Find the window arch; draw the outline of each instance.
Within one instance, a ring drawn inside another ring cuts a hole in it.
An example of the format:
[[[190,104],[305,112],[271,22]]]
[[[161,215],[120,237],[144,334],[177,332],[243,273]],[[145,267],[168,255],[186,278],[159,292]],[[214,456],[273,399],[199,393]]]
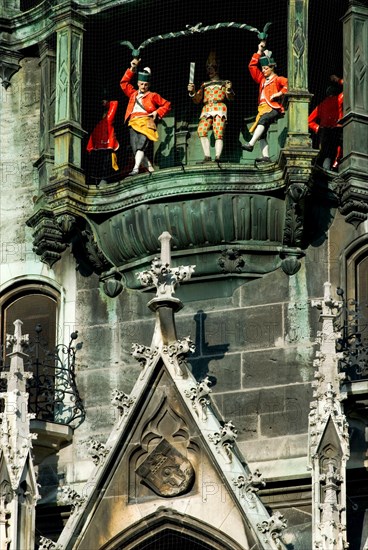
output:
[[[13,324],[15,320],[19,319],[23,322],[22,333],[25,334],[34,335],[37,324],[42,327],[42,339],[44,347],[48,349],[53,349],[57,342],[57,335],[58,317],[60,298],[59,292],[51,286],[38,282],[24,282],[15,284],[5,291],[0,298],[0,311],[1,341],[3,345],[6,341],[6,335],[15,333]],[[5,359],[5,348],[2,355]]]
[[[242,546],[224,532],[218,530],[212,526],[194,517],[178,512],[174,509],[161,506],[152,514],[135,523],[104,545],[100,550],[154,550],[159,548],[163,550],[171,550],[178,548],[193,548],[193,550],[244,550],[244,546]]]

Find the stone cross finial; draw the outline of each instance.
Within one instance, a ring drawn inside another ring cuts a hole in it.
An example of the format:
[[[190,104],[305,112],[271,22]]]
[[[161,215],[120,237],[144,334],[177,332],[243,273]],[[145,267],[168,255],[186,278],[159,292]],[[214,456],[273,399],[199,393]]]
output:
[[[13,323],[15,328],[14,335],[6,334],[6,343],[7,347],[13,346],[12,353],[21,352],[24,345],[29,342],[29,334],[22,335],[22,330],[21,328],[24,323],[18,319]]]
[[[170,242],[172,238],[172,237],[169,232],[165,231],[158,238],[161,244],[161,260],[162,264],[170,265],[171,261],[171,249]]]

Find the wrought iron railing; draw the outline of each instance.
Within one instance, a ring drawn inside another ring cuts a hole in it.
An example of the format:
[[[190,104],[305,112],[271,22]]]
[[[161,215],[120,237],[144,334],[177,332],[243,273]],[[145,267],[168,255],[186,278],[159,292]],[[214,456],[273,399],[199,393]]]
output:
[[[353,299],[345,299],[344,292],[341,288],[337,288],[337,294],[342,302],[342,306],[339,317],[337,318],[335,328],[341,332],[341,337],[337,339],[336,346],[337,351],[341,352],[340,365],[340,371],[344,373],[347,381],[353,382],[368,379],[368,318],[366,313],[364,316],[363,306]]]
[[[29,356],[25,361],[25,369],[34,375],[27,382],[27,388],[29,395],[29,412],[34,413],[36,419],[77,427],[82,423],[85,417],[85,410],[76,383],[75,367],[76,353],[82,347],[82,343],[76,343],[78,331],[71,333],[69,345],[59,344],[51,351],[46,348],[42,338],[42,325],[37,325],[35,329],[35,336],[23,350]],[[6,391],[6,387],[2,387],[1,391]]]

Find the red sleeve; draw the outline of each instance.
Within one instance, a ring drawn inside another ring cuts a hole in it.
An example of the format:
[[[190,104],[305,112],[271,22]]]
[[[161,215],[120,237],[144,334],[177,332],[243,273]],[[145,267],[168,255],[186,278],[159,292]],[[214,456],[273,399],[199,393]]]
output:
[[[136,91],[134,87],[130,82],[133,77],[135,73],[130,69],[128,68],[122,78],[120,82],[120,86],[124,93],[126,95],[129,97]]]
[[[339,121],[343,116],[343,92],[341,92],[338,97],[338,101],[339,117]]]
[[[263,77],[263,72],[259,69],[258,64],[261,55],[257,53],[254,53],[250,61],[248,66],[250,73],[252,77],[255,82],[260,83]]]
[[[163,118],[171,109],[171,102],[161,97],[159,94],[155,93],[153,98],[152,98],[156,106],[158,106],[157,111],[157,115],[161,118]]]
[[[110,101],[109,108],[107,115],[107,119],[108,119],[110,123],[112,123],[115,117],[118,105],[118,101]]]
[[[319,124],[315,121],[317,121],[319,117],[318,112],[318,107],[316,107],[310,114],[308,118],[308,125],[309,129],[316,133],[317,133],[319,129]]]

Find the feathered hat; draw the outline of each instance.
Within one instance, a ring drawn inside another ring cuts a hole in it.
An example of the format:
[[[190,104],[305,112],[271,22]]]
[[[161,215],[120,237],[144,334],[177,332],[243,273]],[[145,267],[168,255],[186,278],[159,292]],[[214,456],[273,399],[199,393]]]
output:
[[[264,54],[259,60],[261,67],[267,66],[271,66],[275,67],[276,65],[276,63],[272,56],[272,52],[268,50],[266,50],[265,49]]]
[[[138,80],[141,81],[146,82],[150,82],[151,76],[151,70],[149,67],[145,67],[142,72],[138,72]]]

